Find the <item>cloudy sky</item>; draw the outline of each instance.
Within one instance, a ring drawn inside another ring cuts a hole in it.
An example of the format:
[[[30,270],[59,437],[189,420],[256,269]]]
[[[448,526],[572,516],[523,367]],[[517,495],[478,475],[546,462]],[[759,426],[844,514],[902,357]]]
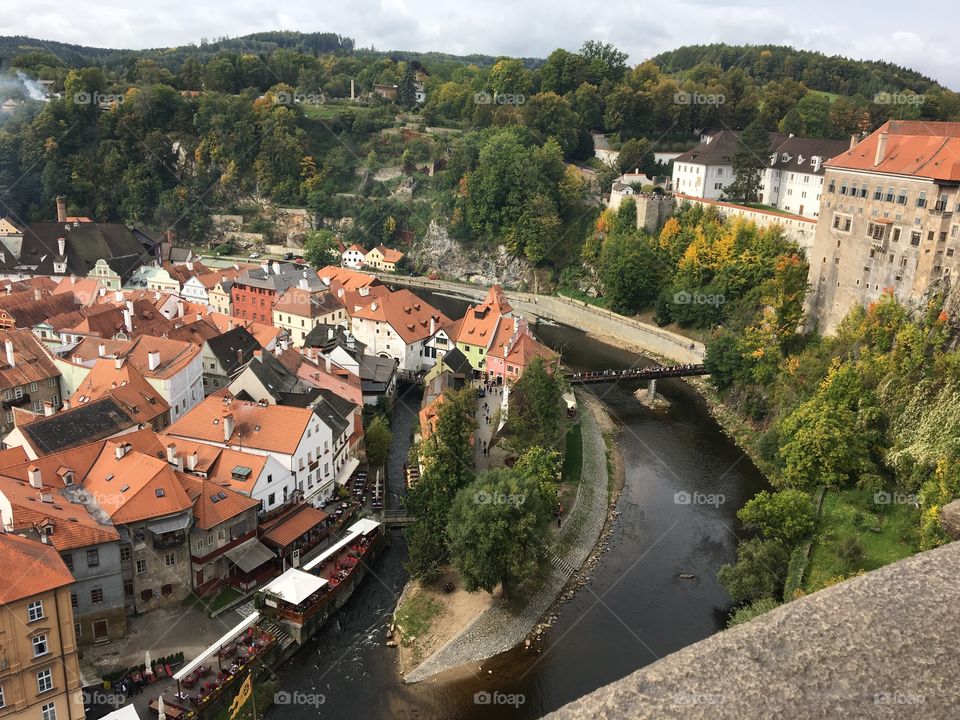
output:
[[[712,43],[776,43],[863,59],[880,59],[911,67],[954,89],[960,88],[960,53],[953,52],[952,9],[944,0],[926,0],[916,5],[880,0],[868,5],[830,0],[715,0],[599,2],[592,0],[417,0],[339,0],[152,0],[2,0],[4,12],[0,13],[0,35],[22,35],[97,46],[141,48],[176,45],[267,30],[331,31],[354,38],[358,45],[385,50],[426,50],[544,57],[557,47],[575,50],[588,38],[616,43],[636,63],[660,51],[687,44]]]

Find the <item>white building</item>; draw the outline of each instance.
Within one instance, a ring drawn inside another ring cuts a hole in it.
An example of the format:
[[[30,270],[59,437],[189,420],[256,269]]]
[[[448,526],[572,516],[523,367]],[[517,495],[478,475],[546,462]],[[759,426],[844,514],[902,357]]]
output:
[[[762,174],[758,202],[789,213],[813,219],[818,217],[825,161],[847,150],[846,141],[800,138],[771,132],[771,149],[767,167]],[[707,200],[722,200],[726,188],[736,179],[732,159],[736,151],[738,132],[724,130],[707,137],[705,142],[675,158],[673,172],[673,190],[677,193]]]
[[[341,253],[341,263],[343,267],[358,270],[363,267],[366,251],[363,247],[358,244],[353,244]]]
[[[439,328],[450,323],[448,318],[409,290],[403,289],[375,299],[368,304],[351,310],[351,332],[367,349],[367,353],[397,359],[401,370],[417,372],[431,368],[436,362],[436,351],[429,343]]]

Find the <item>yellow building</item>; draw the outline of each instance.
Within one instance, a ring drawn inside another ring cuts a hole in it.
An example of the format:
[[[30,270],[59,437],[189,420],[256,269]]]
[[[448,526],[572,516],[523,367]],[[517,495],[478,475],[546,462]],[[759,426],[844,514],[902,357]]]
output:
[[[402,252],[381,245],[377,245],[366,254],[364,261],[364,266],[378,270],[392,272],[396,272],[396,265],[403,259],[404,255]]]
[[[0,536],[0,568],[4,569],[5,581],[0,587],[0,718],[15,718],[19,720],[82,720],[84,714],[70,591],[73,577],[53,545],[3,532]]]

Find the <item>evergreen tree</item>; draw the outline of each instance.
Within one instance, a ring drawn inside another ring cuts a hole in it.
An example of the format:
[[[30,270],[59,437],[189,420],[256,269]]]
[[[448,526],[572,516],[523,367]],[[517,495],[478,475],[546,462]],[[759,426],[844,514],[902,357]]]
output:
[[[769,134],[758,117],[741,132],[738,139],[736,151],[732,159],[736,179],[724,191],[724,199],[739,203],[758,203],[762,172],[769,164],[770,142]]]

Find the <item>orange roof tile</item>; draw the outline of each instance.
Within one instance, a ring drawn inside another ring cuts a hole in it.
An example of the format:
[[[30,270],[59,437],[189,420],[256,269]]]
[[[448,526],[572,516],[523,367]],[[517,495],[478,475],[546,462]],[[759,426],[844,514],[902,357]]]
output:
[[[960,181],[960,123],[898,120],[890,120],[851,149],[825,162],[826,167],[922,177],[943,181]],[[884,134],[886,138],[886,146],[879,163],[877,163],[877,147]]]
[[[34,382],[46,381],[52,377],[59,377],[60,373],[49,354],[29,328],[0,332],[0,388],[10,388]],[[11,342],[14,364],[9,364],[6,349],[6,342]]]
[[[145,379],[132,363],[124,361],[118,369],[116,360],[100,359],[95,362],[93,367],[70,399],[73,407],[78,407],[88,402],[110,395],[140,424],[148,423],[168,412],[170,408],[167,402]]]
[[[492,342],[486,356],[505,359],[509,344],[514,332],[514,318],[503,317],[498,323]]]
[[[116,541],[120,537],[113,525],[97,521],[80,502],[72,502],[62,494],[63,484],[59,488],[48,486],[42,490],[34,488],[26,481],[0,476],[0,492],[12,506],[14,530],[34,529],[49,523],[52,527],[49,541],[60,551]],[[42,495],[50,500],[45,503]]]
[[[290,454],[296,450],[313,414],[313,410],[298,407],[269,405],[211,396],[196,406],[167,429],[166,435],[187,438],[209,443],[221,444],[225,442],[224,417],[232,414],[234,426],[227,443],[241,447],[252,447],[262,450]]]
[[[326,266],[317,271],[317,276],[329,286],[334,281],[339,283],[349,290],[355,290],[362,287],[380,284],[378,279],[370,274],[336,266]]]
[[[259,507],[260,502],[207,479],[185,473],[177,472],[176,476],[193,502],[194,524],[203,530],[209,530],[253,508]]]
[[[410,291],[404,288],[372,301],[351,313],[352,317],[388,323],[407,344],[427,338],[431,335],[431,318],[435,321],[437,328],[449,323],[449,318]]]
[[[263,540],[280,548],[285,547],[328,518],[328,514],[309,505],[302,505],[293,511],[275,522],[263,536]]]
[[[388,248],[380,243],[379,245],[375,246],[375,249],[380,252],[383,257],[385,262],[392,263],[398,262],[404,257],[404,253],[391,248]]]
[[[4,581],[0,586],[0,605],[31,597],[72,584],[74,580],[55,547],[36,541],[10,534],[0,534],[0,567],[12,570],[5,573]]]
[[[145,335],[141,335],[134,342],[125,355],[127,359],[144,377],[166,379],[174,376],[190,364],[202,351],[201,347],[189,342]],[[159,353],[159,365],[152,371],[149,366],[149,355],[152,351]]]
[[[536,340],[531,336],[525,333],[521,333],[508,352],[506,356],[506,361],[524,369],[534,358],[539,357],[543,359],[548,365],[559,357],[557,353]]]

